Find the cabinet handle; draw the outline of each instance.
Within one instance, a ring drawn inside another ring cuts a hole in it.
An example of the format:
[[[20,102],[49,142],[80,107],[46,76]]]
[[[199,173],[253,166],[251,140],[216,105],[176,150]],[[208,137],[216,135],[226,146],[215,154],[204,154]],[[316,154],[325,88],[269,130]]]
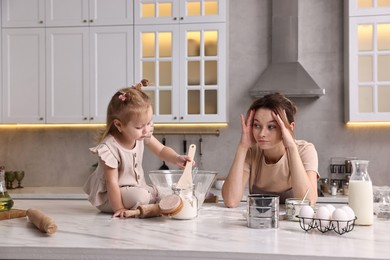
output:
[[[89,118],[85,117],[84,116],[83,120],[87,120]]]
[[[83,20],[83,23],[87,23],[87,20]]]
[[[184,17],[180,17],[180,20],[184,20]]]
[[[181,115],[180,120],[183,120],[185,118],[182,116]]]
[[[178,120],[177,119],[176,115],[175,117],[173,117],[174,120]]]
[[[174,17],[173,20],[177,20],[177,17]]]
[[[94,120],[94,117],[90,117],[90,120]]]
[[[45,119],[42,117],[40,117],[39,120],[42,121]]]
[[[93,23],[95,21],[92,19],[91,18],[90,23]]]
[[[39,21],[40,24],[44,24],[43,23],[42,19],[41,21]]]

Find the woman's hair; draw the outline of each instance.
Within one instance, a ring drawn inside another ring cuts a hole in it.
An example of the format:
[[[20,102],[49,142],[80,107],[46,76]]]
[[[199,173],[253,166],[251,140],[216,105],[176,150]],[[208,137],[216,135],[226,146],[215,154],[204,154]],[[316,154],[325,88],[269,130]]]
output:
[[[118,90],[112,97],[108,105],[106,117],[106,127],[100,133],[98,139],[100,143],[107,135],[115,133],[118,131],[114,124],[115,119],[119,120],[122,124],[126,125],[130,121],[138,116],[143,113],[146,113],[151,105],[151,99],[141,88],[149,85],[149,81],[147,79],[143,79],[138,83],[129,87]]]
[[[257,111],[258,109],[263,108],[268,109],[274,112],[280,116],[284,123],[287,129],[291,129],[290,124],[295,121],[294,117],[297,111],[296,105],[289,99],[285,96],[277,92],[275,93],[267,95],[254,101],[250,107],[247,114],[248,115],[251,110]],[[283,111],[285,111],[287,118],[285,118]]]

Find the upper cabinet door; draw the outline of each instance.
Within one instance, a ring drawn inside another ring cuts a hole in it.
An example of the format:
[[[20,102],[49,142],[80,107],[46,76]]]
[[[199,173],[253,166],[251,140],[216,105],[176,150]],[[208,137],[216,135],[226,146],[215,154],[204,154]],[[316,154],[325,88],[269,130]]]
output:
[[[349,16],[357,16],[376,15],[381,15],[390,14],[390,1],[388,0],[347,0],[348,2],[348,6],[347,11],[349,12]]]
[[[180,17],[179,10],[179,0],[170,0],[162,2],[155,0],[134,0],[134,24],[145,24],[143,25],[151,24],[167,24],[178,23]]]
[[[129,25],[133,23],[133,4],[132,0],[57,0],[46,0],[46,23],[48,27],[61,26],[88,26],[111,25]]]
[[[180,17],[179,19],[180,23],[195,23],[216,22],[226,22],[226,0],[181,0],[180,3]]]
[[[349,96],[349,111],[347,121],[389,121],[390,119],[390,25],[390,16],[365,16],[363,17],[353,17],[349,19],[349,36],[350,40],[349,45],[349,80],[348,84]]]
[[[226,0],[169,0],[165,1],[151,0],[135,0],[134,5],[134,14],[135,24],[165,24],[188,23],[222,22],[226,22]]]
[[[208,24],[164,25],[149,25],[135,26],[135,79],[138,81],[144,78],[148,79],[152,86],[143,88],[153,100],[154,121],[160,123],[226,122],[226,60],[226,36],[224,23],[210,23]]]
[[[133,24],[133,0],[90,0],[89,5],[89,26],[98,25],[129,25]]]
[[[94,27],[90,28],[90,91],[89,99],[90,107],[90,116],[89,121],[92,123],[106,123],[106,118],[107,106],[111,98],[117,90],[133,84],[133,26],[106,26],[104,27]]]
[[[89,21],[89,17],[88,0],[46,0],[46,26],[84,26],[88,25]]]
[[[181,62],[179,70],[180,80],[180,120],[187,122],[226,122],[226,60],[226,39],[225,24],[221,23],[210,23],[208,24],[194,24],[182,25],[180,28],[180,62]]]
[[[89,40],[89,28],[76,27],[68,28],[46,28],[46,48],[47,52],[46,63],[46,80],[47,84],[46,93],[47,115],[47,123],[89,123],[89,73],[88,60]]]
[[[44,0],[1,0],[2,10],[2,27],[45,27],[45,15],[44,8],[45,10]]]
[[[3,84],[3,94],[1,102],[3,113],[3,123],[45,123],[45,32],[43,28],[32,28],[26,29],[2,29],[3,48],[2,52]]]
[[[173,26],[169,25],[159,25],[155,26],[149,25],[135,26],[135,29],[135,80],[139,82],[140,80],[145,78],[149,80],[150,86],[142,89],[151,97],[152,101],[155,122],[179,122],[179,75],[179,28],[177,25]]]
[[[347,11],[345,19],[345,40],[346,46],[345,50],[348,55],[345,61],[346,110],[345,117],[347,123],[366,122],[390,122],[390,19],[390,1],[386,0],[346,0],[344,9]],[[386,13],[388,15],[380,15]]]

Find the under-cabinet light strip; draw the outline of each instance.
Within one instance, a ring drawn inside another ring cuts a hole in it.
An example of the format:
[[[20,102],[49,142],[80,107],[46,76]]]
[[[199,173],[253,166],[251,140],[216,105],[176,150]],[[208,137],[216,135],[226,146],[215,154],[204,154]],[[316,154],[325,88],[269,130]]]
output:
[[[390,127],[390,122],[348,122],[347,125],[349,127]]]
[[[154,130],[153,135],[214,135],[219,136],[220,134],[220,130],[216,129],[218,130],[212,131],[160,131],[155,131]]]
[[[189,123],[177,124],[159,124],[154,124],[156,134],[160,134],[158,130],[164,131],[164,134],[168,134],[172,132],[172,134],[181,134],[174,131],[168,131],[168,129],[174,129],[178,132],[178,129],[189,129],[194,130],[187,133],[189,134],[195,133],[197,134],[201,133],[202,134],[215,134],[219,135],[219,130],[215,131],[197,131],[200,129],[221,128],[228,127],[227,123],[205,123],[193,124]],[[50,128],[100,128],[105,126],[105,124],[0,124],[0,128],[16,129],[31,128],[43,129]]]

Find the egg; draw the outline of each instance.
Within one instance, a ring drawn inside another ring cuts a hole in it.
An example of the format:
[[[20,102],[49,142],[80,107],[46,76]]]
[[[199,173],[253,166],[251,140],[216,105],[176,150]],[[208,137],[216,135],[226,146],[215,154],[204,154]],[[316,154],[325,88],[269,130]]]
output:
[[[335,209],[335,207],[333,205],[329,204],[326,205],[326,206],[328,209],[330,213],[330,215],[332,215]]]
[[[341,230],[346,228],[348,223],[349,218],[348,215],[344,209],[340,208],[336,209],[335,209],[332,215],[332,221],[334,221],[333,224],[336,229],[338,228],[341,232]]]
[[[348,220],[352,220],[355,219],[355,214],[352,208],[346,205],[341,207],[347,214],[348,218]]]
[[[300,210],[299,213],[299,217],[302,218],[303,218],[303,223],[309,225],[312,223],[312,220],[314,216],[314,211],[312,207],[308,205],[304,205]]]
[[[316,223],[318,227],[323,228],[329,227],[331,216],[329,210],[326,206],[321,206],[321,208],[320,206],[315,214],[316,222]]]

